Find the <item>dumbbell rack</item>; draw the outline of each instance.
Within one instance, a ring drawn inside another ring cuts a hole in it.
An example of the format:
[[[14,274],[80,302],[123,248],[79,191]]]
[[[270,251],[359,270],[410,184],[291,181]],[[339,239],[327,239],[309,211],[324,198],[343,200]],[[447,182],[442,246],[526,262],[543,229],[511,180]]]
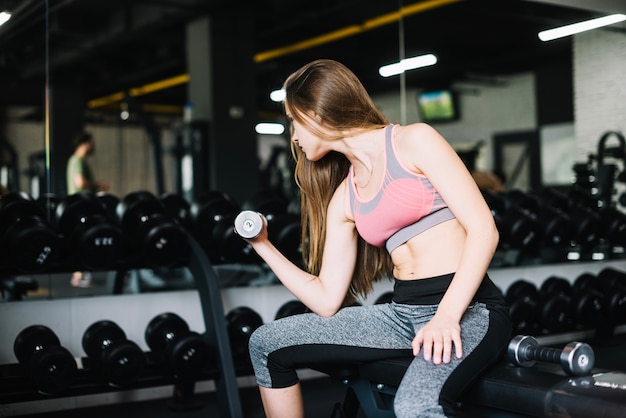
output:
[[[213,349],[217,358],[215,365],[202,372],[195,381],[213,380],[217,394],[216,398],[220,417],[238,418],[243,417],[235,368],[225,321],[221,294],[218,284],[218,278],[203,249],[191,235],[187,234],[190,246],[190,253],[187,266],[195,280],[200,302],[206,332],[204,336]],[[82,365],[71,386],[60,394],[52,395],[45,395],[37,392],[33,387],[28,376],[27,366],[18,364],[0,365],[0,404],[48,399],[52,397],[69,397],[100,393],[109,391],[130,390],[158,386],[173,385],[186,392],[193,391],[194,382],[183,382],[169,375],[166,367],[152,360],[151,353],[146,353],[149,365],[137,382],[123,388],[116,388],[103,384],[98,373],[90,368],[88,358],[81,358]],[[128,270],[129,266],[119,265],[118,276],[123,277],[122,272]],[[62,266],[55,266],[54,270],[63,270]]]

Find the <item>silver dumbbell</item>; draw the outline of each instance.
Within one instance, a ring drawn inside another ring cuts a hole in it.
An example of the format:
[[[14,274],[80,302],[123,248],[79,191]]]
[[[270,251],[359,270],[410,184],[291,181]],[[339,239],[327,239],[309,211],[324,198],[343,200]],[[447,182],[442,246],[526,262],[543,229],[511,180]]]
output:
[[[266,223],[264,216],[256,211],[246,210],[239,213],[235,219],[234,224],[235,232],[244,239],[254,239],[261,233]]]
[[[510,360],[514,365],[524,367],[530,367],[534,365],[535,361],[541,361],[559,364],[560,363],[563,369],[568,375],[577,376],[582,376],[590,373],[594,366],[595,358],[593,350],[588,344],[579,342],[572,342],[568,344],[561,350],[553,348],[540,346],[535,337],[518,335],[511,340],[508,347],[508,355]]]

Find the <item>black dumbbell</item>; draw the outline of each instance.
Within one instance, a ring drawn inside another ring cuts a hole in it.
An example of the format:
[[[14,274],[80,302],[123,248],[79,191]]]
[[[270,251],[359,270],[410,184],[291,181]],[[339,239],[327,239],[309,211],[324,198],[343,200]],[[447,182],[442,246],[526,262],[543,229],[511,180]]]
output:
[[[566,213],[570,221],[569,224],[571,228],[571,238],[576,244],[587,247],[597,244],[600,239],[601,220],[597,212],[586,205],[587,199],[583,199],[577,192],[565,192],[552,188],[544,188],[535,193],[544,206],[555,208],[561,212]]]
[[[164,207],[166,213],[176,219],[182,226],[188,230],[192,230],[191,204],[181,195],[173,193],[166,193],[159,198]]]
[[[260,315],[252,309],[245,306],[241,306],[229,311],[226,316],[227,330],[231,344],[231,349],[233,353],[233,357],[239,360],[249,360],[248,345],[250,337],[256,329],[263,325],[263,321]]]
[[[574,325],[578,328],[585,329],[602,327],[606,321],[606,296],[599,288],[599,282],[597,277],[590,273],[582,273],[577,277],[572,286],[571,302]]]
[[[156,360],[160,362],[165,362],[172,375],[182,379],[193,379],[215,362],[215,353],[204,337],[196,332],[190,331],[188,324],[178,314],[167,312],[158,315],[150,321],[145,331],[145,340]]]
[[[304,303],[298,300],[294,299],[286,302],[280,306],[275,315],[275,320],[294,315],[310,312]]]
[[[0,197],[0,234],[1,240],[0,253],[4,263],[23,273],[35,273],[43,271],[55,262],[60,250],[60,238],[47,221],[43,209],[29,195],[19,192],[13,192]]]
[[[119,226],[119,220],[117,216],[117,206],[119,205],[120,199],[116,195],[106,192],[99,192],[95,194],[97,199],[104,208],[105,210],[107,220],[115,225]]]
[[[531,367],[538,361],[561,364],[563,371],[569,375],[576,376],[581,376],[589,374],[593,368],[595,363],[595,358],[593,350],[588,344],[580,342],[572,342],[567,344],[562,350],[553,348],[540,346],[536,339],[531,336],[518,335],[510,341],[508,348],[508,355],[509,359],[514,365],[524,367]]]
[[[144,370],[146,363],[146,355],[136,343],[127,339],[124,331],[114,322],[107,320],[100,320],[89,326],[84,333],[82,339],[82,346],[89,360],[88,367],[99,372],[105,383],[115,387],[124,387],[136,382]]]
[[[568,215],[564,212],[558,209],[544,204],[536,194],[532,193],[526,193],[519,190],[511,190],[504,193],[506,206],[510,208],[516,208],[525,210],[538,225],[537,231],[538,235],[537,242],[546,246],[557,247],[570,245],[572,238],[572,230],[571,221]]]
[[[506,291],[505,298],[509,306],[509,310],[513,325],[514,332],[528,334],[536,334],[540,332],[540,327],[538,323],[537,306],[537,302],[539,298],[539,292],[536,286],[528,280],[520,279],[512,283]]]
[[[571,304],[571,285],[567,279],[557,276],[550,276],[540,285],[540,295],[538,303],[539,313],[539,323],[544,330],[550,333],[557,333],[572,330],[574,327]]]
[[[509,208],[503,195],[490,192],[485,190],[482,194],[491,211],[498,230],[500,233],[500,246],[516,249],[528,248],[538,241],[539,229],[538,225],[529,212],[524,209],[516,208]]]
[[[88,270],[99,270],[112,268],[123,259],[124,249],[123,235],[121,229],[108,218],[106,208],[96,196],[90,193],[78,193],[66,197],[56,206],[56,222],[58,230],[62,235],[67,244],[65,252],[68,260]]]
[[[599,289],[604,293],[605,297],[606,316],[608,321],[613,325],[626,324],[626,272],[612,267],[608,267],[601,270],[597,275]]]
[[[151,192],[139,191],[126,195],[117,206],[117,214],[125,236],[125,241],[130,254],[134,254],[139,261],[153,267],[170,267],[188,259],[190,249],[186,233],[180,224],[171,216],[165,213],[165,209],[163,205]]]
[[[191,204],[191,210],[194,228],[193,233],[207,253],[212,262],[248,262],[258,260],[250,246],[235,233],[233,226],[234,221],[240,209],[238,205],[229,194],[219,191],[210,191]]]
[[[268,238],[285,257],[292,261],[298,263],[302,262],[301,244],[301,231],[300,216],[288,211],[288,203],[278,195],[268,190],[261,190],[253,196],[242,205],[247,223],[235,222],[238,233],[241,229],[247,235],[241,235],[246,237],[255,232],[260,233],[259,226],[249,231],[246,227],[250,227],[258,224],[258,221],[254,222],[254,212],[261,214],[268,229]]]
[[[32,381],[39,392],[50,395],[58,394],[64,391],[73,383],[77,370],[77,365],[75,359],[67,349],[61,346],[59,339],[51,329],[43,325],[33,325],[24,329],[19,333],[14,342],[14,353],[20,364],[27,365]]]

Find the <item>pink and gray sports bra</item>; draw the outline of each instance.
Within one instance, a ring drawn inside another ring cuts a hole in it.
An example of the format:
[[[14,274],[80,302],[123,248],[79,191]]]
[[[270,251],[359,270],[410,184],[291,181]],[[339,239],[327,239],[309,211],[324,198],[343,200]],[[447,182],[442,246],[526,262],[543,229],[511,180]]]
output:
[[[363,239],[372,245],[379,247],[385,246],[389,253],[409,239],[434,226],[455,217],[444,201],[425,175],[410,172],[398,159],[393,138],[394,129],[395,125],[389,125],[385,130],[385,174],[378,191],[372,199],[366,201],[359,198],[354,179],[354,168],[350,167],[348,178],[348,184],[350,203],[357,230]]]

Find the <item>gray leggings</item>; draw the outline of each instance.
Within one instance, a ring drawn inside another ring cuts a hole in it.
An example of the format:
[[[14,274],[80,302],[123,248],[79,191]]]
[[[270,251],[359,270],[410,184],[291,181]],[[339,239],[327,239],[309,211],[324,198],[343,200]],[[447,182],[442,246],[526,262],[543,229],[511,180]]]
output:
[[[324,318],[312,313],[288,317],[267,324],[257,329],[250,339],[250,354],[257,381],[260,386],[272,388],[290,387],[299,381],[295,369],[321,363],[349,363],[373,361],[389,357],[411,356],[411,343],[417,331],[431,319],[436,311],[438,305],[413,305],[393,303],[345,308],[330,318]],[[508,314],[501,309],[488,309],[484,303],[472,303],[462,318],[461,329],[464,355],[460,360],[454,356],[449,364],[436,365],[423,359],[421,354],[412,361],[397,391],[394,402],[394,411],[398,417],[443,417],[445,404],[453,404],[465,388],[485,369],[498,358],[509,337],[507,328]],[[457,368],[462,372],[452,380],[452,372]],[[457,367],[467,363],[469,367]]]

